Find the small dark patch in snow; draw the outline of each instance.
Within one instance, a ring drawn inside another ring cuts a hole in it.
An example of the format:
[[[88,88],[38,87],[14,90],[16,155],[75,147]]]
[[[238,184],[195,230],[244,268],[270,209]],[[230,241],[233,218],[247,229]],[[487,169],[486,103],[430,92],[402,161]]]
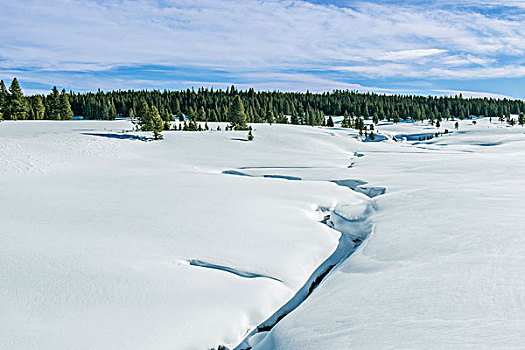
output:
[[[299,181],[303,180],[299,177],[283,175],[272,174],[254,175],[249,174],[235,170],[226,170],[222,172],[222,174],[231,175],[241,176],[252,177],[259,177],[268,178],[281,179],[295,181]]]
[[[358,186],[363,185],[368,183],[366,182],[361,180],[355,179],[344,179],[340,180],[333,180],[329,181],[332,182],[340,186],[349,188],[353,190],[355,190]]]
[[[318,167],[300,166],[295,167],[291,166],[261,166],[259,167],[240,167],[239,169],[243,170],[256,169],[314,169]]]
[[[480,143],[476,145],[486,147],[494,146],[498,146],[502,144],[501,142],[494,142],[492,143]]]
[[[262,175],[262,177],[267,178],[286,179],[284,180],[298,181],[303,180],[299,177],[290,176],[280,175],[275,175],[270,174],[266,175]]]
[[[191,266],[195,266],[218,270],[230,273],[241,277],[248,278],[265,278],[274,280],[279,282],[283,282],[280,279],[273,277],[261,274],[253,273],[236,269],[231,267],[224,266],[210,263],[195,259],[192,259],[188,261]]]
[[[236,141],[248,142],[249,141],[248,139],[240,138],[231,138],[231,140]]]
[[[222,172],[222,174],[231,175],[241,176],[252,177],[252,175],[238,171],[234,170],[226,170]]]
[[[148,137],[130,134],[105,133],[82,133],[82,135],[94,136],[101,137],[117,139],[132,140],[136,140],[146,142],[152,141],[152,138],[148,138]]]
[[[355,188],[355,192],[359,192],[364,194],[371,198],[373,198],[377,196],[382,195],[386,193],[386,188],[382,187],[363,186],[359,186]]]

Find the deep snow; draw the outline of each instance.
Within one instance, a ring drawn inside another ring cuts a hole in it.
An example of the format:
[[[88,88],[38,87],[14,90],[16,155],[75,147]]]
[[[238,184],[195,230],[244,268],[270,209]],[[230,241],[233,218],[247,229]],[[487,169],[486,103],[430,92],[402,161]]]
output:
[[[371,202],[375,208],[367,219],[375,226],[373,232],[350,258],[335,268],[299,307],[279,322],[269,333],[258,334],[256,349],[439,348],[525,348],[525,278],[524,194],[525,129],[479,120],[476,125],[464,120],[454,133],[424,142],[393,142],[392,136],[436,132],[430,125],[385,123],[377,128],[387,141],[363,143],[351,129],[256,124],[254,142],[240,142],[244,132],[166,132],[164,142],[144,142],[143,133],[118,133],[131,127],[127,121],[21,122],[0,122],[0,314],[0,348],[67,349],[71,348],[206,349],[222,344],[232,347],[294,296],[323,261],[335,252],[341,233],[322,223],[322,207],[356,219]],[[441,126],[453,131],[452,121]]]

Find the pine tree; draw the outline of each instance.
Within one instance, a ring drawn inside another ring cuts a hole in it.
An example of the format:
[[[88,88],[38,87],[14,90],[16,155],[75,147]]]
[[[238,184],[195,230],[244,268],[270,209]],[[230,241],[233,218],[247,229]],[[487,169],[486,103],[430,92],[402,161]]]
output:
[[[58,90],[56,86],[52,88],[52,90],[51,94],[46,97],[45,112],[45,119],[54,120],[60,120],[59,105],[60,95]]]
[[[330,127],[334,127],[334,123],[332,118],[330,115],[327,122],[327,126]]]
[[[341,127],[344,128],[348,128],[348,122],[349,124],[348,119],[346,115],[343,118],[343,119],[341,123]]]
[[[27,101],[23,94],[19,84],[16,78],[14,78],[9,88],[8,107],[6,113],[7,119],[16,120],[21,120],[26,119],[26,115],[28,111],[28,106]]]
[[[175,99],[173,103],[172,109],[172,113],[177,117],[181,114],[181,111],[180,104],[178,99]]]
[[[109,118],[113,120],[118,116],[115,105],[113,101],[111,101],[110,105],[109,114]]]
[[[101,108],[100,115],[99,117],[104,120],[106,120],[110,119],[110,108],[108,104],[106,103],[102,103]]]
[[[216,109],[212,109],[210,113],[209,121],[210,120],[212,122],[216,122],[218,121],[217,114],[215,110]]]
[[[174,119],[172,115],[171,115],[167,109],[162,109],[162,110],[160,114],[163,121],[173,121]]]
[[[68,96],[65,89],[63,89],[60,95],[58,103],[58,111],[61,120],[71,120],[73,116],[73,112],[72,112],[68,97]]]
[[[202,121],[206,121],[207,120],[207,116],[206,111],[204,108],[204,106],[201,106],[199,109],[198,116],[198,120]]]
[[[248,136],[247,137],[248,141],[252,141],[254,138],[254,134],[253,136],[252,130],[249,130]]]
[[[33,101],[33,103],[34,119],[39,120],[43,119],[44,118],[45,108],[43,103],[42,98],[40,95],[36,95]]]
[[[145,102],[143,102],[138,112],[138,120],[137,125],[140,130],[145,131],[153,131],[153,121],[151,118],[151,111],[149,105]]]
[[[267,121],[270,125],[274,123],[275,122],[274,115],[272,111],[271,110],[268,114],[267,119]]]
[[[0,80],[0,113],[2,113],[4,115],[7,111],[7,107],[9,95],[7,89],[3,80]]]
[[[243,130],[247,129],[246,121],[246,117],[244,109],[243,103],[239,95],[236,95],[233,100],[228,111],[228,120],[236,130]],[[232,85],[232,89],[234,89],[233,87]]]
[[[160,116],[158,109],[154,106],[149,109],[149,112],[148,119],[151,119],[152,129],[155,140],[159,140],[164,138],[163,137],[161,133],[164,129],[164,124],[162,119]]]
[[[396,124],[400,122],[400,119],[397,113],[397,112],[393,114],[393,120],[395,124],[396,122]]]

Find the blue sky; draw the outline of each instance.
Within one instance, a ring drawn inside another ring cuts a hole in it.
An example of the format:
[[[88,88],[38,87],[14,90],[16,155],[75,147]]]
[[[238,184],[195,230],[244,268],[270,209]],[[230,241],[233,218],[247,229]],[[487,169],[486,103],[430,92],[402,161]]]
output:
[[[123,89],[181,89],[204,86],[222,88],[234,84],[240,88],[273,89],[299,91],[326,91],[344,89],[390,93],[437,95],[462,93],[467,96],[484,96],[525,98],[525,2],[512,0],[407,1],[379,0],[372,1],[326,0],[297,1],[279,0],[58,0],[51,2],[43,0],[3,0],[0,5],[0,78],[8,81],[16,75],[27,93],[47,92],[53,85],[77,91]]]

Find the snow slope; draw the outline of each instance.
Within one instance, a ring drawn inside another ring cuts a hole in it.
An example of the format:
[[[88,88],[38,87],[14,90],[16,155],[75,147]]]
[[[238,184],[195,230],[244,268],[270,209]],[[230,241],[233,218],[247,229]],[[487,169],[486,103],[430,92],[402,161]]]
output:
[[[245,334],[292,297],[316,269],[336,248],[340,233],[319,222],[318,206],[331,207],[342,201],[359,202],[365,197],[328,181],[292,181],[276,178],[252,178],[222,174],[226,170],[249,166],[296,166],[345,167],[353,154],[330,141],[324,130],[274,126],[258,126],[254,142],[237,141],[247,135],[239,132],[167,133],[163,142],[141,142],[142,134],[118,133],[132,126],[127,122],[0,122],[0,209],[2,225],[0,231],[0,348],[49,349],[91,348],[101,349],[134,348],[204,349],[223,344],[234,346]]]
[[[132,127],[127,121],[21,122],[0,122],[0,348],[10,349],[153,349],[207,349],[222,344],[233,347],[297,294],[323,262],[337,253],[342,232],[368,232],[347,223],[368,214],[364,223],[374,225],[368,237],[349,258],[333,269],[307,299],[269,331],[247,340],[257,349],[500,348],[525,348],[525,279],[525,225],[521,219],[524,211],[525,129],[508,127],[482,119],[476,125],[464,120],[452,134],[422,142],[393,142],[391,136],[433,133],[438,129],[426,124],[381,124],[378,129],[388,140],[364,143],[352,129],[257,125],[254,142],[244,142],[245,132],[168,132],[162,142],[145,142],[143,133],[119,133]],[[326,211],[332,213],[332,226],[322,223]],[[453,122],[445,122],[440,129],[453,131]]]
[[[388,187],[388,193],[376,199],[378,209],[372,218],[375,224],[374,234],[341,266],[334,270],[305,303],[278,324],[256,349],[419,349],[525,349],[525,234],[525,183],[523,177],[525,170],[525,131],[522,127],[509,128],[483,120],[474,125],[469,121],[462,122],[458,131],[451,135],[425,142],[378,144],[364,143],[355,150],[365,155],[353,169],[353,175]],[[414,125],[384,125],[380,130],[387,134],[407,133],[414,134],[430,128]],[[445,127],[454,130],[450,121]]]

